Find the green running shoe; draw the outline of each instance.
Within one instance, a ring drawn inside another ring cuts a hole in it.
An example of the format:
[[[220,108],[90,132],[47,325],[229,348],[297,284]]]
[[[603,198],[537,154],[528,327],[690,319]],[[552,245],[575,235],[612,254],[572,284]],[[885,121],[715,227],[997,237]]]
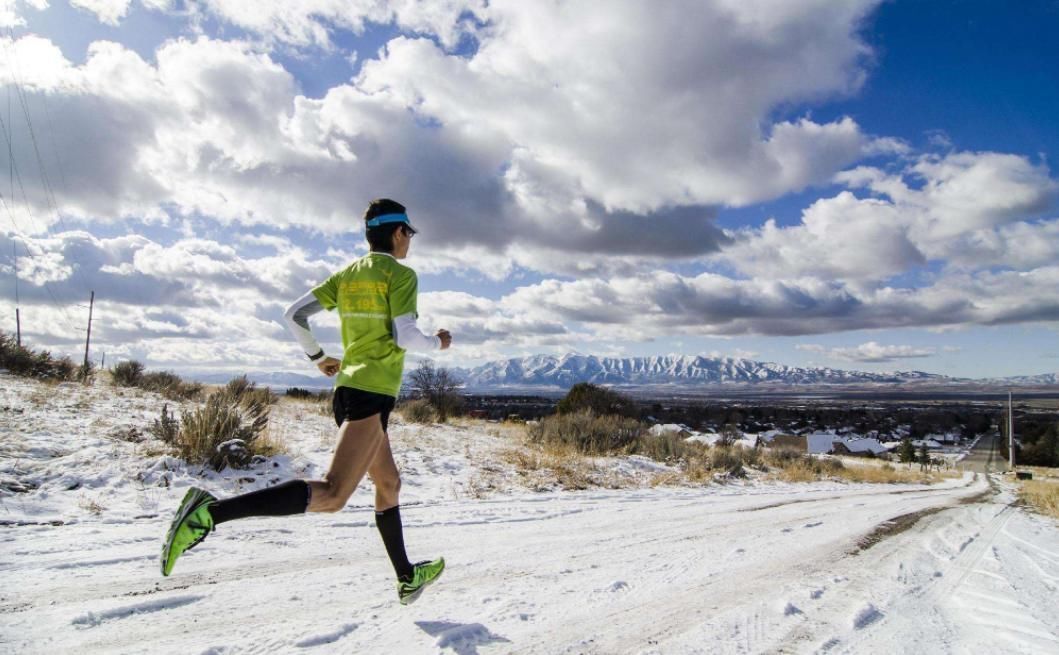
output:
[[[202,541],[215,526],[208,509],[208,504],[217,500],[214,496],[199,488],[192,487],[186,494],[168,531],[161,555],[161,570],[164,577],[169,575],[176,561],[182,554]]]
[[[425,588],[439,578],[445,567],[444,557],[436,560],[415,563],[413,576],[410,581],[398,581],[397,587],[400,603],[407,606],[417,600]]]

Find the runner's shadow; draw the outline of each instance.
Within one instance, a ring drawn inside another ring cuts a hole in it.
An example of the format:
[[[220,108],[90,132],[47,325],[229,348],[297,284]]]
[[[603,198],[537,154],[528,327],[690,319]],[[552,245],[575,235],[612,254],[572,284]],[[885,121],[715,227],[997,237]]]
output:
[[[492,633],[484,626],[478,623],[464,624],[440,621],[416,621],[416,625],[432,637],[436,637],[435,645],[440,649],[450,648],[458,655],[478,655],[477,646],[492,643],[512,643],[508,639]]]

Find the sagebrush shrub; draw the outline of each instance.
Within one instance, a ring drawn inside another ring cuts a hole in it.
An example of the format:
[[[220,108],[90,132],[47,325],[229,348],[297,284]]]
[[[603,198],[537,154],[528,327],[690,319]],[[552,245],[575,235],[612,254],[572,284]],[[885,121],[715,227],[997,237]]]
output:
[[[187,382],[171,371],[152,371],[142,375],[138,386],[144,390],[158,393],[172,400],[194,400],[201,396],[205,388],[203,384],[196,382]]]
[[[146,391],[158,393],[171,400],[195,400],[201,396],[205,388],[203,384],[196,382],[187,382],[173,372],[167,371],[158,371],[146,372],[143,364],[135,360],[129,360],[118,363],[110,369],[112,383],[118,386],[140,388]]]
[[[433,407],[429,401],[424,398],[405,401],[396,410],[403,418],[407,422],[412,423],[427,424],[436,422],[437,416]]]
[[[144,365],[138,361],[132,360],[126,360],[114,365],[110,370],[112,382],[118,386],[127,387],[135,387],[140,385],[144,371]]]
[[[4,332],[0,332],[0,367],[15,375],[30,377],[42,380],[65,381],[73,378],[77,369],[76,365],[67,357],[54,358],[48,350],[37,351],[18,345],[17,340]]]
[[[152,425],[152,433],[175,448],[179,456],[190,463],[203,464],[219,471],[229,466],[235,468],[247,467],[258,454],[274,454],[278,444],[270,442],[266,444],[260,439],[268,426],[271,392],[265,393],[243,378],[236,378],[224,388],[209,394],[201,407],[184,412],[177,429],[172,415],[167,415],[167,406],[163,406],[162,417]]]
[[[254,400],[269,406],[278,402],[278,397],[269,387],[259,387],[248,379],[246,375],[234,378],[227,383],[225,390],[231,397],[241,402],[247,400]]]
[[[615,415],[598,416],[589,409],[575,412],[545,417],[537,423],[527,427],[527,435],[532,442],[556,445],[566,445],[586,454],[607,454],[621,451],[626,452],[630,446],[647,434],[645,426],[638,420]]]
[[[154,420],[150,429],[152,435],[167,444],[176,446],[179,436],[180,423],[173,414],[168,413],[168,405],[164,403],[159,419]]]
[[[311,402],[331,402],[333,395],[333,391],[329,390],[313,391],[306,389],[296,387],[286,388],[284,394],[286,397],[297,400],[303,400]]]
[[[697,456],[704,452],[706,448],[704,444],[688,441],[677,432],[664,432],[657,435],[647,432],[631,444],[627,451],[631,454],[639,454],[661,462],[673,462],[684,461],[690,456]]]

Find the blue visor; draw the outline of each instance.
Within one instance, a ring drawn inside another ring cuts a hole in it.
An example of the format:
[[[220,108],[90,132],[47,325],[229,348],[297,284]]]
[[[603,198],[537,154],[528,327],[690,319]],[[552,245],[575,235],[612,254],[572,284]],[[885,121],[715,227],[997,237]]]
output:
[[[402,213],[395,213],[391,214],[381,215],[371,219],[366,222],[367,227],[377,227],[384,224],[395,223],[404,223],[413,233],[418,232],[411,224],[406,214]]]

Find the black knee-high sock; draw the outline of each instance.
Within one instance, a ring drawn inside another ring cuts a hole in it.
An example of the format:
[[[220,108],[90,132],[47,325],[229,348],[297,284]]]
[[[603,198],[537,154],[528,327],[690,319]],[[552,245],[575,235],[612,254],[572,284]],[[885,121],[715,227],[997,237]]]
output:
[[[292,480],[275,486],[211,503],[209,510],[215,524],[253,516],[279,516],[306,513],[311,495],[311,489],[307,481],[301,480]]]
[[[403,539],[403,530],[400,516],[399,505],[383,511],[376,511],[376,523],[393,566],[399,579],[404,580],[411,579],[413,572],[413,565],[408,561]]]

